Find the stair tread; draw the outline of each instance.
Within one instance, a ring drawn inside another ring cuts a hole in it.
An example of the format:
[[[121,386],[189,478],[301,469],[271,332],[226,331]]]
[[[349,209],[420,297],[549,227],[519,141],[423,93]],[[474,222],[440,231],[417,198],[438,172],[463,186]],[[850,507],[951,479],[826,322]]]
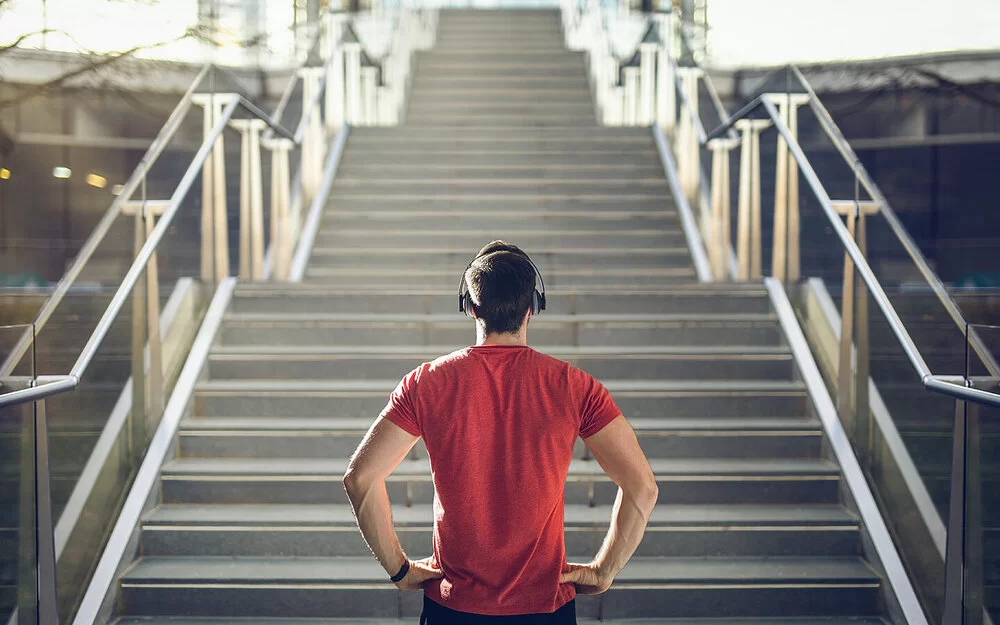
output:
[[[696,418],[670,417],[650,417],[628,418],[634,430],[643,431],[669,430],[674,431],[735,431],[739,430],[756,431],[810,431],[822,427],[817,418],[807,416],[793,417],[757,417],[753,416],[725,417],[702,415]],[[373,420],[369,418],[334,417],[258,416],[236,416],[212,415],[190,417],[182,421],[183,429],[208,431],[219,430],[301,431],[306,430],[320,431],[335,430],[367,431]]]
[[[345,525],[356,528],[356,521],[351,507],[347,505],[282,505],[278,504],[256,505],[231,504],[227,505],[162,505],[154,509],[144,521],[144,526],[249,526],[272,525],[290,526],[313,525]],[[652,512],[649,523],[654,526],[720,526],[743,525],[766,526],[857,526],[857,519],[841,505],[794,506],[790,505],[756,506],[752,505],[675,505],[659,504]],[[568,525],[608,525],[613,507],[567,504],[565,508],[565,520]],[[413,525],[428,526],[433,520],[432,504],[393,507],[393,521],[398,525]]]
[[[212,476],[342,476],[348,464],[348,459],[272,458],[177,458],[165,464],[162,471],[164,475],[177,477],[201,475]],[[765,476],[780,477],[815,476],[839,476],[838,466],[824,459],[725,459],[713,458],[679,459],[649,458],[650,465],[657,476]],[[569,469],[569,477],[592,477],[608,479],[597,461],[572,459]],[[426,458],[416,460],[404,459],[393,473],[398,476],[430,476],[430,465]]]
[[[123,576],[123,584],[187,583],[192,584],[244,583],[257,584],[321,584],[325,586],[349,582],[372,583],[389,586],[384,570],[373,557],[294,558],[240,557],[191,557],[142,557]],[[875,584],[880,578],[858,557],[817,558],[813,557],[749,558],[640,558],[632,559],[618,575],[616,585],[632,582],[714,584],[757,584],[761,583],[804,584],[826,583],[837,584]]]
[[[339,431],[364,432],[372,425],[372,419],[334,418],[256,417],[198,417],[182,420],[181,431],[218,432],[222,435],[242,431],[268,432]],[[819,430],[821,423],[813,417],[785,418],[754,418],[748,417],[726,418],[703,418],[634,418],[629,420],[633,428],[639,432],[654,431],[676,432],[699,431],[711,432],[770,431],[778,432]]]
[[[748,392],[805,392],[804,383],[797,381],[773,380],[622,380],[609,380],[603,384],[612,392],[659,392],[682,391],[723,393]],[[398,380],[290,380],[227,379],[199,382],[196,391],[243,392],[263,391],[272,392],[335,392],[340,391],[389,392],[398,384]]]
[[[649,346],[532,346],[534,350],[558,357],[574,357],[597,356],[607,357],[644,355],[657,356],[791,356],[791,350],[786,346],[722,345],[690,346],[657,345]],[[358,346],[332,345],[235,345],[229,344],[213,347],[211,355],[248,356],[284,355],[301,356],[336,355],[349,356],[425,357],[429,360],[465,347],[460,345],[450,346]]]
[[[244,623],[248,625],[412,625],[414,619],[368,618],[300,618],[232,617],[169,617],[118,618],[110,625],[232,625],[236,623]],[[885,621],[876,618],[832,617],[787,617],[724,619],[677,619],[647,618],[611,619],[597,620],[577,617],[577,622],[582,625],[597,625],[635,623],[639,625],[886,625]]]
[[[776,316],[772,313],[679,313],[657,314],[638,313],[630,314],[596,314],[592,313],[572,314],[551,314],[547,312],[531,323],[537,324],[548,323],[638,323],[661,322],[696,322],[700,321],[723,322],[761,322],[776,321]],[[376,314],[354,313],[241,313],[226,313],[225,322],[252,321],[268,321],[285,320],[293,322],[321,321],[336,322],[362,322],[461,323],[472,323],[460,315],[452,313],[429,313],[423,314],[401,313],[380,313]]]

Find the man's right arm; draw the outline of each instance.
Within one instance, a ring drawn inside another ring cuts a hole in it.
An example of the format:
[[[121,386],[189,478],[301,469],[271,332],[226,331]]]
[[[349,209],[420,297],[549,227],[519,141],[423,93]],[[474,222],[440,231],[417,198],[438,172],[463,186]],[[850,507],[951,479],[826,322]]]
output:
[[[598,463],[619,489],[612,513],[609,531],[601,548],[592,562],[584,565],[569,564],[570,570],[561,576],[560,583],[575,583],[578,591],[584,594],[597,594],[605,591],[636,550],[641,540],[650,515],[658,496],[658,489],[654,475],[631,426],[624,416],[620,415],[599,431],[583,440]]]

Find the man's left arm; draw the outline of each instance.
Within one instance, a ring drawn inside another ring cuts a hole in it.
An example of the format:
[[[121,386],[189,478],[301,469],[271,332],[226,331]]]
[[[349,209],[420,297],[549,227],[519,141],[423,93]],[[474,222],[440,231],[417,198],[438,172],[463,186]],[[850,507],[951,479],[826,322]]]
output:
[[[404,590],[420,590],[424,582],[443,577],[442,571],[432,566],[429,558],[418,561],[409,561],[400,544],[392,522],[391,511],[385,480],[399,465],[418,439],[390,421],[380,417],[375,422],[364,437],[349,463],[343,481],[362,535],[373,553],[390,577],[396,575],[405,563],[409,562],[409,572],[395,585]]]

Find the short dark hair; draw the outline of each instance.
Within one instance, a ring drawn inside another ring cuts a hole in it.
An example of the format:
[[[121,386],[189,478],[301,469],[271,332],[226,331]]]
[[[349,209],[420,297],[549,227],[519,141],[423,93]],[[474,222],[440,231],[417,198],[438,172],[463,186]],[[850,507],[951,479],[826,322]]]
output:
[[[467,269],[465,276],[476,316],[483,323],[486,334],[503,333],[516,333],[522,326],[525,313],[531,308],[533,292],[535,288],[535,270],[528,256],[517,246],[498,240],[487,244]]]

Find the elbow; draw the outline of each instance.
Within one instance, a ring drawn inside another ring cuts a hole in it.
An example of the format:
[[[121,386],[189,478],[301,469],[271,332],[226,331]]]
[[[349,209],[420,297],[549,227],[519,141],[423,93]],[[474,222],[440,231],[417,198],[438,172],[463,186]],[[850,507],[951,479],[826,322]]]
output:
[[[647,478],[643,479],[641,483],[637,484],[634,490],[633,495],[636,504],[642,512],[644,517],[648,519],[658,500],[659,494],[659,489],[655,478],[651,472]]]
[[[343,484],[349,499],[352,501],[359,499],[365,491],[367,482],[364,477],[360,472],[354,469],[348,469],[343,476]]]

